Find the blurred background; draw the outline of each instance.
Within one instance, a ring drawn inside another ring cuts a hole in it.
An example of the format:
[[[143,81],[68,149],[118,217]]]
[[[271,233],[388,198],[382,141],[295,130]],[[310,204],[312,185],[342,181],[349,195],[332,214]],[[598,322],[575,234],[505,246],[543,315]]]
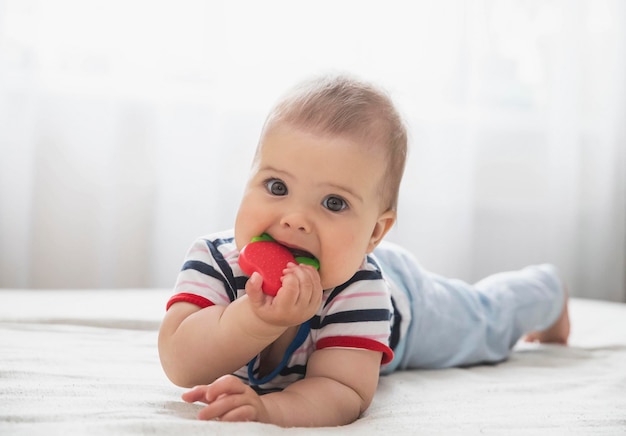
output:
[[[535,0],[330,1],[152,0],[0,0],[0,288],[115,288],[172,286],[187,248],[197,236],[232,227],[250,161],[267,110],[289,86],[315,73],[346,71],[380,84],[393,96],[409,126],[411,153],[402,187],[399,222],[389,237],[412,250],[428,270],[474,282],[485,275],[541,262],[556,263],[574,296],[626,302],[626,2],[615,0]]]

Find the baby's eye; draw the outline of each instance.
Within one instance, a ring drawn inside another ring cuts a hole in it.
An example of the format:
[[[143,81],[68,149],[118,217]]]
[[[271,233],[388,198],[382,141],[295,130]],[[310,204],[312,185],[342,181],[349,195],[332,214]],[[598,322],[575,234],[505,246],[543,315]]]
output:
[[[347,202],[343,198],[336,196],[332,195],[325,198],[322,203],[324,207],[331,211],[335,212],[339,212],[347,208],[348,206]]]
[[[276,179],[270,179],[265,182],[266,189],[273,195],[278,196],[282,196],[287,195],[288,191],[286,184],[282,180]]]

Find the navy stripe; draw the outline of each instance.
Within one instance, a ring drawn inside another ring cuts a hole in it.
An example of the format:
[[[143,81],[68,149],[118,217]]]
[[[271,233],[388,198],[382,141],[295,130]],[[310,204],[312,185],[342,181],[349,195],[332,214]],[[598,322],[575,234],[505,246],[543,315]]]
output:
[[[245,289],[245,286],[248,280],[248,277],[244,276],[236,276],[235,279],[236,289],[241,289],[241,290]]]
[[[315,330],[320,328],[321,320],[320,316],[318,315],[314,315],[310,320],[310,325],[312,330]]]
[[[218,249],[219,246],[233,241],[233,238],[229,238],[225,239],[217,239],[213,241],[206,240],[206,244],[226,280],[224,281],[227,294],[232,303],[237,298],[237,286],[232,269],[221,253]]]
[[[231,374],[236,377],[242,381],[247,384],[248,382],[248,381],[247,377],[244,377],[239,375],[235,373]]]
[[[356,322],[389,321],[391,314],[388,309],[363,309],[361,310],[356,310],[340,312],[325,316],[321,322],[319,316],[314,317],[311,321],[311,329],[319,329],[331,324],[352,323]]]
[[[262,388],[258,386],[254,385],[250,385],[250,386],[254,391],[260,395],[264,395],[269,393],[280,392],[284,389],[280,388]]]
[[[219,272],[215,270],[212,266],[200,261],[193,260],[189,260],[184,263],[182,267],[182,271],[189,270],[194,270],[199,272],[205,275],[212,277],[221,281],[225,283],[225,279]]]
[[[338,295],[349,286],[359,281],[372,280],[382,280],[382,274],[378,271],[359,270],[345,283],[334,288],[325,303],[324,307],[328,306],[329,303]]]
[[[306,365],[296,365],[289,367],[285,367],[280,371],[280,375],[283,376],[287,376],[292,374],[296,374],[304,376],[306,372]]]
[[[390,347],[393,351],[397,346],[400,339],[400,326],[402,321],[402,317],[396,306],[394,298],[392,296],[391,301],[394,311],[394,318],[392,326],[392,329],[389,342],[390,342]]]
[[[212,241],[212,245],[213,243],[215,247],[218,248],[222,245],[226,244],[230,244],[234,241],[234,237],[230,237],[228,238],[217,238],[213,240]]]
[[[368,263],[373,265],[378,271],[381,271],[381,269],[377,262],[375,261],[373,257],[368,255],[366,258]]]

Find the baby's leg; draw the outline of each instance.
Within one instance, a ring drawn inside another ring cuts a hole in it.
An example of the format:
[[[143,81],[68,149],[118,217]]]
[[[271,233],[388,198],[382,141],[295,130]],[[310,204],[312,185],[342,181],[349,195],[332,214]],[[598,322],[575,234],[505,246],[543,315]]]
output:
[[[565,301],[562,312],[556,322],[546,330],[529,333],[524,339],[527,342],[556,343],[563,344],[567,344],[570,331],[570,326],[567,297],[567,289],[565,289]]]
[[[548,265],[530,267],[522,270],[492,275],[473,285],[457,280],[445,278],[423,270],[412,256],[403,250],[381,246],[375,253],[383,265],[385,273],[408,290],[413,309],[413,315],[406,337],[406,348],[401,358],[399,368],[439,368],[501,361],[507,358],[516,342],[530,332],[542,332],[541,337],[529,336],[540,340],[563,341],[567,336],[568,315],[564,301],[565,293],[555,269]]]

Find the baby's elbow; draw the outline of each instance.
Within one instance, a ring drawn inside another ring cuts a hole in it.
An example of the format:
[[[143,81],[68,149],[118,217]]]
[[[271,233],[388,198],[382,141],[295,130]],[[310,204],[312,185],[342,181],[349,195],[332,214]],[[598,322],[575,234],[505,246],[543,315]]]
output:
[[[365,389],[367,390],[359,389],[355,389],[353,386],[353,390],[357,400],[359,406],[359,410],[358,414],[359,416],[365,412],[370,406],[373,401],[373,398],[375,393],[375,389],[373,390]]]
[[[177,386],[184,388],[191,388],[197,385],[190,380],[188,376],[186,376],[184,371],[179,371],[170,368],[169,370],[164,366],[163,366],[165,374],[170,381]]]
[[[199,385],[207,385],[212,383],[216,379],[211,377],[203,377],[200,375],[196,374],[195,369],[181,366],[176,364],[170,365],[166,364],[162,364],[163,369],[165,374],[170,381],[177,386],[184,388],[192,388]]]
[[[160,360],[162,369],[169,380],[174,384],[180,387],[189,388],[196,386],[198,383],[190,377],[191,371],[185,367],[184,362],[179,357],[160,350]]]
[[[192,387],[198,384],[191,380],[190,374],[194,374],[193,368],[188,367],[193,364],[192,360],[193,348],[184,340],[186,336],[180,332],[181,325],[188,316],[199,309],[192,305],[184,303],[175,303],[167,312],[160,327],[158,337],[158,350],[161,366],[165,374],[170,381],[176,385],[182,387]]]
[[[175,358],[171,355],[159,341],[159,355],[161,366],[165,374],[170,381],[176,385],[181,387],[185,387],[184,372],[180,370]]]
[[[177,370],[177,365],[168,358],[164,353],[160,351],[160,361],[163,371],[169,380],[174,384],[181,387],[186,387],[184,382],[185,382],[182,371]]]
[[[180,387],[187,388],[191,388],[195,386],[208,384],[214,381],[213,375],[206,371],[207,366],[198,364],[201,360],[188,349],[181,349],[172,338],[168,339],[160,337],[158,347],[161,366],[168,379],[174,384]]]
[[[191,387],[188,378],[189,371],[185,370],[184,365],[184,361],[181,357],[181,353],[177,352],[174,345],[173,339],[168,335],[161,331],[158,340],[158,349],[161,366],[165,374],[170,381],[176,385],[182,387]]]

